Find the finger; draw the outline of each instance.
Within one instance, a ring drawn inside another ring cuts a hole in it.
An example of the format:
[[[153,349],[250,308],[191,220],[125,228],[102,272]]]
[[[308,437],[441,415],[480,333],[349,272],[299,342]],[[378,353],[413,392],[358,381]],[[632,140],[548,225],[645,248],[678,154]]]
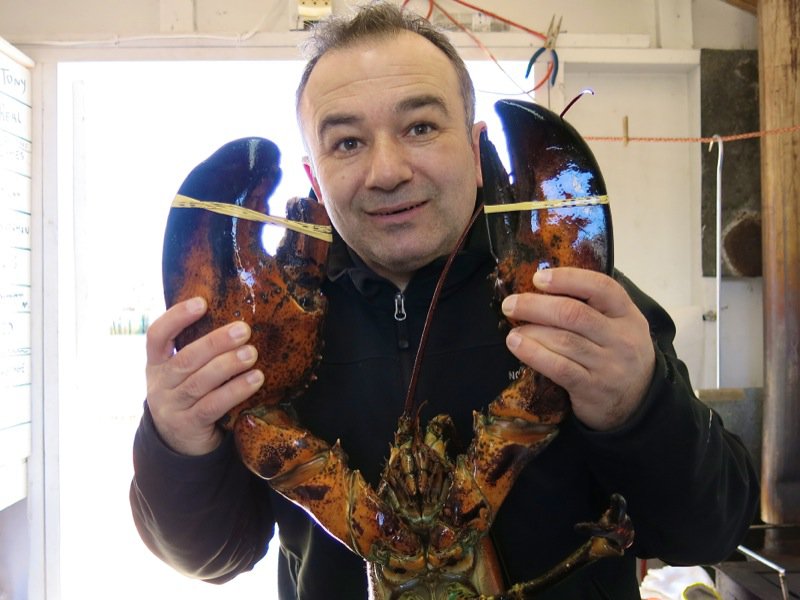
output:
[[[202,298],[197,297],[178,303],[173,306],[151,324],[147,329],[146,344],[147,361],[148,365],[158,365],[169,359],[174,353],[176,336],[185,328],[201,318],[207,310],[207,302]]]
[[[249,398],[259,390],[264,381],[264,375],[260,370],[252,369],[234,377],[204,396],[201,401],[196,403],[194,409],[198,411],[198,418],[204,423],[215,423],[232,409]]]
[[[196,402],[192,401],[189,405],[177,403],[173,394],[169,403],[155,402],[148,396],[148,402],[156,428],[169,447],[178,452],[189,455],[201,455],[212,451],[220,442],[220,435],[216,424],[229,410],[245,401],[259,390],[264,381],[264,377],[261,371],[253,369],[237,375],[201,398]]]
[[[516,327],[515,331],[526,339],[538,344],[547,350],[568,360],[576,363],[588,371],[601,367],[605,361],[605,349],[588,338],[560,328],[529,324]]]
[[[585,338],[596,344],[601,345],[609,343],[612,333],[608,327],[610,319],[583,301],[570,297],[539,294],[519,294],[507,297],[502,304],[503,313],[510,319],[516,322],[541,325],[566,331]]]
[[[253,345],[245,345],[217,356],[196,370],[187,375],[175,388],[176,396],[183,404],[192,405],[202,398],[225,384],[225,382],[247,370],[255,364],[257,357],[257,351]]]
[[[523,335],[519,328],[514,328],[508,335],[506,339],[507,347],[518,359],[549,379],[567,390],[572,390],[576,389],[591,377],[591,373],[579,363],[547,347],[534,338]]]
[[[600,272],[570,267],[561,267],[541,270],[533,276],[533,282],[537,289],[548,293],[580,299],[603,314],[612,318],[624,316],[630,309],[631,302],[623,287],[612,278]]]
[[[255,360],[245,347],[239,348],[250,338],[251,330],[248,324],[238,321],[214,330],[184,347],[170,358],[163,375],[163,385],[168,388],[176,388],[201,371],[203,376],[191,384],[199,390],[204,382],[211,380],[220,384],[229,377],[242,371],[241,364],[251,365]],[[244,360],[237,359],[237,350],[247,355]],[[205,387],[206,393],[211,388]],[[195,394],[196,398],[203,394]]]

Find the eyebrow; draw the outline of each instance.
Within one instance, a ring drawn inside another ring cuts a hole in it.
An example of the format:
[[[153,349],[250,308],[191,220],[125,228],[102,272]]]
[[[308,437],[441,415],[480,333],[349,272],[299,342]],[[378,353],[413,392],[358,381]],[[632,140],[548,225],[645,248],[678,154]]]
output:
[[[443,99],[439,96],[431,94],[410,97],[402,100],[395,106],[394,111],[397,114],[408,112],[424,107],[431,106],[441,111],[446,115],[450,114]],[[320,123],[318,129],[318,137],[322,139],[326,131],[337,126],[355,124],[361,122],[362,118],[352,114],[346,113],[335,113],[325,117]]]
[[[350,125],[361,121],[362,119],[354,115],[341,113],[342,114],[332,114],[325,117],[320,123],[318,129],[318,135],[319,139],[322,139],[326,131],[331,128],[342,125]]]
[[[399,113],[411,111],[420,108],[431,106],[440,110],[447,116],[449,113],[445,101],[439,96],[431,94],[410,97],[399,102],[395,107],[395,112]]]

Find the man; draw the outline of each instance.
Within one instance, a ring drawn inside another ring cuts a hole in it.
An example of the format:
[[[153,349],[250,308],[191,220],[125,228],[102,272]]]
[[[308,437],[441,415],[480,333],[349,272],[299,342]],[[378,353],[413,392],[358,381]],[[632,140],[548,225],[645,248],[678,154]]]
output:
[[[481,227],[474,228],[448,277],[432,329],[418,394],[425,402],[422,419],[441,413],[452,414],[459,436],[469,441],[472,410],[483,408],[506,385],[521,360],[568,390],[573,413],[550,446],[523,471],[497,516],[491,532],[507,585],[538,577],[586,540],[572,526],[598,518],[613,491],[625,495],[636,530],[636,542],[624,558],[604,559],[578,572],[542,598],[638,598],[634,556],[655,557],[676,564],[709,564],[723,559],[735,548],[753,517],[758,485],[745,450],[710,411],[694,398],[684,365],[673,354],[674,325],[664,311],[622,276],[559,267],[538,273],[533,282],[548,295],[519,294],[505,299],[502,312],[523,324],[506,335],[498,331],[486,279],[494,266]],[[329,301],[324,353],[314,384],[294,404],[300,424],[331,443],[340,438],[351,463],[371,483],[377,482],[403,401],[422,325],[444,258],[453,250],[476,205],[476,191],[482,184],[478,146],[482,123],[474,124],[473,92],[465,67],[443,35],[388,3],[363,8],[352,21],[336,20],[315,32],[315,47],[298,91],[298,118],[309,154],[306,169],[317,197],[325,206],[338,235],[332,247],[324,291]],[[229,325],[174,353],[175,335],[205,312],[205,300],[197,299],[173,306],[148,330],[147,403],[134,446],[135,476],[131,492],[134,517],[143,539],[158,556],[189,576],[221,583],[252,567],[263,556],[277,522],[281,546],[279,580],[281,598],[363,598],[367,592],[363,561],[243,467],[231,442],[216,425],[218,419],[261,387],[264,375],[252,369],[257,349],[248,344],[249,328],[240,322]]]

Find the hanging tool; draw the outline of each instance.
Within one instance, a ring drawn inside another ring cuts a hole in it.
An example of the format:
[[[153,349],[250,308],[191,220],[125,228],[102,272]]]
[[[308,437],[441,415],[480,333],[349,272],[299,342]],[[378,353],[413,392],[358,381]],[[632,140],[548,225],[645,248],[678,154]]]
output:
[[[555,49],[557,38],[560,33],[562,18],[561,16],[556,24],[554,14],[549,25],[543,46],[535,51],[528,64],[525,75],[526,79],[530,74],[534,64],[539,58],[543,54],[547,51],[549,52],[553,66],[550,76],[550,85],[554,86],[556,81],[559,65],[557,53]]]

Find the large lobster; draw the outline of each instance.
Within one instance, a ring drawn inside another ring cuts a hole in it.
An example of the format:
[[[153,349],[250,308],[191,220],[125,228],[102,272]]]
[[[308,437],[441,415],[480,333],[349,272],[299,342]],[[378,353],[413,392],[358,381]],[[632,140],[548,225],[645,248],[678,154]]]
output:
[[[288,229],[274,257],[264,251],[260,235],[268,200],[279,179],[278,150],[269,140],[249,138],[231,142],[195,168],[184,181],[168,218],[163,253],[163,276],[167,306],[199,294],[209,301],[208,314],[176,340],[179,348],[214,328],[238,319],[249,322],[266,382],[257,394],[227,415],[222,425],[232,430],[243,462],[277,491],[306,510],[328,532],[367,561],[371,595],[375,598],[530,598],[578,566],[604,556],[619,556],[632,543],[633,530],[622,498],[616,495],[598,522],[579,525],[591,538],[565,561],[541,578],[502,590],[488,533],[494,518],[521,469],[551,441],[570,406],[566,391],[525,366],[520,377],[491,402],[486,413],[475,413],[473,439],[465,454],[450,456],[447,446],[450,417],[442,414],[429,420],[423,432],[415,408],[406,403],[379,485],[374,489],[349,465],[341,444],[329,445],[291,418],[290,402],[308,385],[320,354],[320,334],[327,303],[320,290],[325,273],[328,243],[323,229],[329,224],[324,209],[312,198],[295,198],[287,204]],[[497,295],[533,291],[532,273],[548,266],[576,266],[610,273],[612,266],[611,221],[601,172],[585,141],[563,118],[536,104],[505,99],[496,104],[507,138],[512,165],[513,185],[487,136],[482,136],[483,205],[496,264]]]

